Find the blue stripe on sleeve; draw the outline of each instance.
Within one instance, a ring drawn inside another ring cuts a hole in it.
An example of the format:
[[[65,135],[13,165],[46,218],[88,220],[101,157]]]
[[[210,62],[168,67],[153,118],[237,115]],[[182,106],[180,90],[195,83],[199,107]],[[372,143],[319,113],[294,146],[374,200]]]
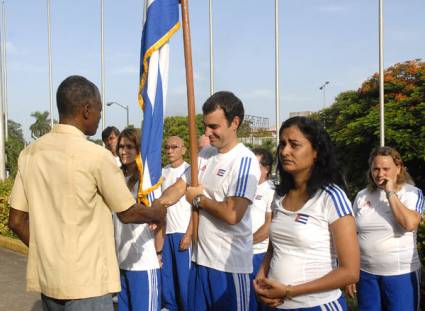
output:
[[[344,193],[338,186],[334,185],[330,186],[325,187],[325,191],[328,193],[332,200],[335,206],[335,208],[339,217],[341,217],[352,214],[352,212],[350,206]]]
[[[242,158],[241,161],[238,174],[237,182],[235,190],[235,197],[237,193],[240,186],[241,171],[242,169],[244,158]]]
[[[336,207],[337,207],[337,204],[336,199],[333,194],[329,189],[327,186],[324,190],[328,193],[332,200],[335,206]],[[336,210],[337,212],[339,217],[343,217],[342,216],[338,208],[336,208]]]
[[[250,169],[252,159],[250,158],[248,158],[247,162],[248,162],[245,170],[244,173],[245,174],[244,178],[243,193],[242,191],[241,196],[245,196],[248,180]]]
[[[419,188],[418,191],[418,199],[416,205],[416,211],[422,214],[423,211],[424,199],[422,191]]]
[[[240,194],[242,191],[243,183],[244,173],[248,158],[247,157],[243,157],[241,160],[238,177],[237,184],[235,192],[235,196],[240,196]]]
[[[352,214],[352,210],[346,196],[344,192],[341,188],[334,184],[329,186],[333,189],[334,189],[337,194],[339,200],[342,205],[342,209],[344,210],[345,215],[350,214]]]
[[[246,173],[246,169],[248,164],[248,159],[247,157],[243,158],[245,159],[244,164],[242,171],[241,178],[240,188],[238,194],[238,196],[241,196],[243,191],[244,185],[244,181]]]

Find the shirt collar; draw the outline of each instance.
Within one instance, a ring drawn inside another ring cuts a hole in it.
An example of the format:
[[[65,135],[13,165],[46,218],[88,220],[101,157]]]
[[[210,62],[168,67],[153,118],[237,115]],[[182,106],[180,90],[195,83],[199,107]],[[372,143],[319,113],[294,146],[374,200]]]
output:
[[[66,134],[70,134],[78,136],[81,136],[85,138],[86,136],[83,132],[76,127],[72,125],[62,124],[54,124],[53,129],[50,131],[53,133]]]

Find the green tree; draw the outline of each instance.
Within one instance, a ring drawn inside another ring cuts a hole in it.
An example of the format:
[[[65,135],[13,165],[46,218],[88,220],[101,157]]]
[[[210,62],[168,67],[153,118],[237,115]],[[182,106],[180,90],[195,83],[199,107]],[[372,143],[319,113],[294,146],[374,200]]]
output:
[[[397,64],[386,69],[384,74],[385,86],[385,137],[386,145],[396,148],[400,153],[411,175],[419,187],[424,189],[425,185],[425,62],[417,60]],[[339,94],[332,106],[319,112],[314,117],[321,120],[336,143],[338,157],[345,169],[351,196],[366,185],[365,177],[368,167],[367,161],[371,149],[379,145],[379,76],[375,73],[371,78],[367,79],[357,91],[349,91]]]
[[[19,155],[25,146],[25,141],[23,136],[23,132],[20,124],[11,120],[8,120],[8,139],[5,144],[6,162],[6,169],[13,178],[16,174],[17,170],[17,163]]]
[[[31,113],[31,116],[35,118],[35,122],[30,126],[31,136],[34,140],[49,132],[51,128],[50,123],[49,112],[47,111],[42,112],[38,111],[34,111],[36,112]]]
[[[189,132],[188,117],[178,116],[171,116],[165,118],[164,122],[163,135],[163,142],[162,147],[168,138],[172,136],[177,136],[181,137],[184,141],[188,151],[189,149]],[[204,131],[204,127],[202,121],[202,114],[196,114],[196,124],[198,138]],[[165,150],[163,150],[162,155],[162,161],[163,165],[166,165],[167,159],[165,154]],[[184,157],[186,161],[190,161],[190,156],[187,150],[185,157]]]
[[[252,122],[249,120],[244,120],[238,129],[238,137],[250,137],[250,136],[252,133]]]

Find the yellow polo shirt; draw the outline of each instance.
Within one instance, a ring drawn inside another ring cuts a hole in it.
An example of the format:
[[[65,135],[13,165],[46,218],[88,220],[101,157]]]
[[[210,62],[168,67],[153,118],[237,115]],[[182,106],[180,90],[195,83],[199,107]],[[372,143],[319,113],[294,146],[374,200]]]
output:
[[[30,235],[27,275],[27,290],[40,292],[49,297],[60,299],[77,299],[100,296],[109,293],[120,291],[119,271],[115,252],[113,226],[111,212],[121,212],[135,204],[135,200],[126,185],[121,171],[111,153],[105,149],[87,140],[84,134],[74,126],[60,124],[54,126],[51,132],[43,136],[22,151],[18,161],[18,171],[9,201],[10,206],[15,209],[29,213]]]

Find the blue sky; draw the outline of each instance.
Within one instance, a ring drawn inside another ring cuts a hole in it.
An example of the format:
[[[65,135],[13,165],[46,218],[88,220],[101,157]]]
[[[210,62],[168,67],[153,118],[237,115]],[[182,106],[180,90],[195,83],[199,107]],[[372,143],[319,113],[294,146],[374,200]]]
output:
[[[378,0],[289,0],[280,2],[280,94],[281,120],[285,119],[291,111],[318,110],[323,107],[323,94],[318,88],[326,81],[331,81],[326,90],[326,104],[330,105],[335,96],[344,91],[358,88],[362,82],[378,70]],[[215,90],[231,90],[243,100],[247,114],[270,118],[270,123],[274,126],[274,0],[214,0]],[[49,110],[46,1],[5,0],[7,14],[8,88],[9,118],[22,124],[26,138],[30,139],[29,126],[33,121],[30,112]],[[140,37],[142,28],[143,0],[104,0],[104,19],[106,100],[130,106],[130,123],[140,126],[142,115],[137,103],[137,93],[139,69]],[[98,0],[51,0],[52,28],[53,86],[54,93],[62,80],[72,74],[84,75],[100,87],[100,20]],[[384,0],[385,35],[385,66],[417,58],[425,59],[425,0]],[[209,65],[208,0],[189,0],[196,103],[197,113],[209,94]],[[170,42],[171,55],[167,115],[186,115],[187,110],[182,35],[181,29]],[[125,111],[117,106],[106,107],[106,125],[125,126]]]

